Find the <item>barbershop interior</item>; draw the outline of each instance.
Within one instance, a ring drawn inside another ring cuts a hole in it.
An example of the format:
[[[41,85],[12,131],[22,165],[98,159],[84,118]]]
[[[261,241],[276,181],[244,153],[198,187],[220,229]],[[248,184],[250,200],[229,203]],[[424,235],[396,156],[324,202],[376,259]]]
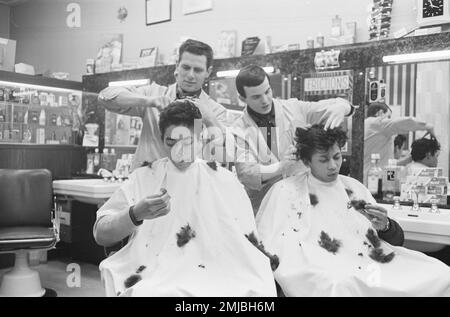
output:
[[[368,297],[450,297],[450,0],[0,0],[0,297]]]

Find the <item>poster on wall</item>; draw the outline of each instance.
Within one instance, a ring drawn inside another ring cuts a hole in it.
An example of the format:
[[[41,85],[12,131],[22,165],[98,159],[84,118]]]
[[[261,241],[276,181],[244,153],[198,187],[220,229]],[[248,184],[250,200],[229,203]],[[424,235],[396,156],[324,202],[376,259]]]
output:
[[[16,46],[16,41],[2,38],[0,38],[0,70],[9,71],[14,71],[15,58]]]
[[[236,56],[237,38],[237,31],[232,30],[230,31],[221,31],[218,42],[218,45],[215,54],[217,59],[218,58],[229,58],[234,57]]]
[[[208,11],[213,9],[213,0],[183,0],[183,14],[186,15],[201,12]]]
[[[95,73],[103,73],[112,71],[116,67],[120,66],[121,59],[123,36],[122,34],[103,34],[101,37],[100,47],[97,54],[95,62]]]

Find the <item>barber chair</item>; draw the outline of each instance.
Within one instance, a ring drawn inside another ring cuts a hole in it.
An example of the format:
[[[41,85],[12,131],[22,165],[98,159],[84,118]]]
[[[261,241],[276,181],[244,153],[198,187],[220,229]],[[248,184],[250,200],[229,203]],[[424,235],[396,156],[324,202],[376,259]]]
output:
[[[51,294],[56,297],[55,291],[42,289],[39,273],[29,267],[29,252],[36,250],[48,250],[54,247],[59,240],[58,229],[59,224],[56,215],[52,216],[53,198],[51,172],[45,169],[22,170],[0,169],[0,253],[15,253],[15,263],[13,269],[3,276],[0,286],[0,297],[37,297]]]

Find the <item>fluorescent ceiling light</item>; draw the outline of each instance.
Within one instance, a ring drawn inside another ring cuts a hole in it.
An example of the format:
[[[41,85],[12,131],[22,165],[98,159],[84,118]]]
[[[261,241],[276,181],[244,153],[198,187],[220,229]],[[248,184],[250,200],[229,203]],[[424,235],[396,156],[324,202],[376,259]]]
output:
[[[139,86],[151,84],[149,79],[140,79],[138,80],[119,81],[108,82],[110,87],[127,86]]]
[[[433,61],[445,59],[450,59],[450,50],[445,50],[441,51],[437,51],[417,53],[395,55],[383,56],[383,62],[388,63],[403,63],[414,62]]]
[[[229,70],[225,71],[221,71],[217,72],[217,77],[237,77],[237,74],[238,76],[240,70]],[[275,70],[274,67],[270,66],[271,67],[263,67],[264,71],[267,73],[274,73]]]
[[[44,91],[65,92],[73,93],[75,92],[79,93],[79,91],[68,89],[56,87],[39,85],[27,84],[16,82],[4,81],[0,81],[0,85],[3,86],[7,86],[20,87],[38,90]]]

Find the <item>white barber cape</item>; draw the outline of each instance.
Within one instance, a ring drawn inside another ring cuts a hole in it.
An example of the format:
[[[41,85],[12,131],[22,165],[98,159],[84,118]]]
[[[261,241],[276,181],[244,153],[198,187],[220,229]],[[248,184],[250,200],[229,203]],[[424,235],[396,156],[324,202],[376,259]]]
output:
[[[353,207],[347,205],[350,200],[364,200],[369,203],[376,203],[366,188],[356,180],[342,175],[333,183],[324,183],[311,176],[310,171],[278,182],[271,190],[264,199],[256,219],[259,236],[268,252],[279,256],[280,264],[274,274],[286,296],[450,296],[450,268],[443,263],[422,253],[391,245],[384,241],[378,240],[379,246],[372,242],[377,240],[377,236],[370,240],[366,235],[371,228],[374,233],[371,223]]]
[[[159,193],[161,188],[165,188],[170,196],[171,211],[166,216],[146,221],[138,227],[126,246],[100,263],[100,268],[107,295],[146,296],[276,296],[275,284],[269,259],[244,236],[256,231],[256,227],[251,204],[243,187],[232,173],[220,167],[215,170],[202,161],[196,161],[184,172],[177,169],[169,159],[165,158],[153,163],[152,168],[146,167],[137,169],[130,177],[129,181],[122,186],[98,212],[97,218],[104,216],[135,204],[144,197]],[[177,235],[187,224],[196,235],[183,246],[178,246]]]

